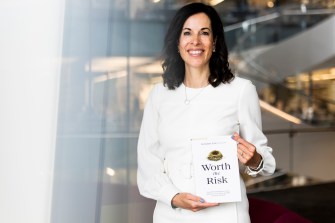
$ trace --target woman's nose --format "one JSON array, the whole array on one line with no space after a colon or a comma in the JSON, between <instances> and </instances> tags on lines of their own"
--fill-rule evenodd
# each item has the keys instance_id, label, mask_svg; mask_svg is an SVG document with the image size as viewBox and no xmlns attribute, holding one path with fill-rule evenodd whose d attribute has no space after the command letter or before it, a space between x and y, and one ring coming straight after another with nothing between
<instances>
[{"instance_id":1,"label":"woman's nose","mask_svg":"<svg viewBox=\"0 0 335 223\"><path fill-rule=\"evenodd\" d=\"M201 43L199 35L194 35L192 39L192 44L197 45Z\"/></svg>"}]
</instances>

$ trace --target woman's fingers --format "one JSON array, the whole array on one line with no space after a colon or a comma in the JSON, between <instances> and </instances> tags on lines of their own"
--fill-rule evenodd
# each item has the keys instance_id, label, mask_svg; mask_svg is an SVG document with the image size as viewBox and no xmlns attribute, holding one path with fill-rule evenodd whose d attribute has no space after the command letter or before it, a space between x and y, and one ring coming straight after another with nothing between
<instances>
[{"instance_id":1,"label":"woman's fingers","mask_svg":"<svg viewBox=\"0 0 335 223\"><path fill-rule=\"evenodd\" d=\"M207 208L217 206L220 204L216 203L204 202L206 201L202 202L197 202L193 204L192 212L193 211L197 211Z\"/></svg>"},{"instance_id":2,"label":"woman's fingers","mask_svg":"<svg viewBox=\"0 0 335 223\"><path fill-rule=\"evenodd\" d=\"M238 135L240 134L234 133L234 140L238 142L240 144L244 146L244 148L245 148L249 151L254 152L256 148L255 147L254 145L245 140Z\"/></svg>"},{"instance_id":3,"label":"woman's fingers","mask_svg":"<svg viewBox=\"0 0 335 223\"><path fill-rule=\"evenodd\" d=\"M238 147L237 151L239 160L244 164L249 166L249 165L256 168L262 159L261 155L257 153L256 148L255 146L242 138L236 133L234 133L233 138L234 140L238 142Z\"/></svg>"},{"instance_id":4,"label":"woman's fingers","mask_svg":"<svg viewBox=\"0 0 335 223\"><path fill-rule=\"evenodd\" d=\"M203 199L200 197L193 195L189 193L180 193L173 198L173 204L176 206L181 208L190 210L195 212L209 207L217 206L219 204L217 203L211 203L207 202Z\"/></svg>"},{"instance_id":5,"label":"woman's fingers","mask_svg":"<svg viewBox=\"0 0 335 223\"><path fill-rule=\"evenodd\" d=\"M244 164L247 164L254 156L256 152L256 149L254 145L245 140L236 133L234 133L233 138L234 140L238 142L237 151L239 160Z\"/></svg>"}]
</instances>

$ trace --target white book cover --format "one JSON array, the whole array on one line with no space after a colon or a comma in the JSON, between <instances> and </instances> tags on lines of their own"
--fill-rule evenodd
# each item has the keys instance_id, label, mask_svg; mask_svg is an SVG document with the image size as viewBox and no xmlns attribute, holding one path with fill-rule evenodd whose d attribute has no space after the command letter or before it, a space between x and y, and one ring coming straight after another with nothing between
<instances>
[{"instance_id":1,"label":"white book cover","mask_svg":"<svg viewBox=\"0 0 335 223\"><path fill-rule=\"evenodd\" d=\"M229 202L236 202L241 201L241 196L240 181L238 160L237 153L237 142L230 137L232 136L221 136L219 137L214 137L202 139L192 139L192 148L193 158L194 174L196 185L196 195L204 198L206 202L222 203Z\"/></svg>"}]
</instances>

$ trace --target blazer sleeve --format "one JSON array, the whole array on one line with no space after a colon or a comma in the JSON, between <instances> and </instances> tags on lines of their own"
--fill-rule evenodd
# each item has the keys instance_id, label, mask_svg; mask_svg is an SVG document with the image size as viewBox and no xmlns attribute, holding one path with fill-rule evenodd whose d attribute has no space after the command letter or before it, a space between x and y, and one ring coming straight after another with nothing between
<instances>
[{"instance_id":1,"label":"blazer sleeve","mask_svg":"<svg viewBox=\"0 0 335 223\"><path fill-rule=\"evenodd\" d=\"M180 192L174 185L165 172L164 167L164 158L160 151L160 145L158 137L158 130L159 114L158 110L159 102L159 94L161 89L156 85L150 94L145 106L138 142L137 153L138 157L137 184L141 195L152 199L161 201L171 206L171 200L176 194Z\"/></svg>"},{"instance_id":2,"label":"blazer sleeve","mask_svg":"<svg viewBox=\"0 0 335 223\"><path fill-rule=\"evenodd\" d=\"M239 118L240 126L240 133L243 138L254 145L256 147L256 151L262 156L263 160L263 166L260 170L256 171L251 170L248 166L246 169L246 171L249 175L254 176L258 174L266 176L274 173L276 167L276 163L274 158L272 154L272 148L267 145L267 137L263 134L262 129L261 114L258 95L257 94L255 86L249 81L247 81L242 89L239 100L238 114Z\"/></svg>"}]
</instances>

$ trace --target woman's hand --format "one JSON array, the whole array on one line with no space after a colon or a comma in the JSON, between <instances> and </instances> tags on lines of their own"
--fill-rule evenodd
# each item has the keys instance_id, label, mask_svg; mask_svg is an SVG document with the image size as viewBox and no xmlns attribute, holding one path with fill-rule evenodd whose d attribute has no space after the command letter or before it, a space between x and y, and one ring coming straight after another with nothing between
<instances>
[{"instance_id":1,"label":"woman's hand","mask_svg":"<svg viewBox=\"0 0 335 223\"><path fill-rule=\"evenodd\" d=\"M210 207L217 206L220 204L216 203L210 203L203 201L205 200L197 196L193 195L189 193L180 193L176 195L175 195L172 200L172 204L177 207L193 211L194 212Z\"/></svg>"},{"instance_id":2,"label":"woman's hand","mask_svg":"<svg viewBox=\"0 0 335 223\"><path fill-rule=\"evenodd\" d=\"M262 157L258 152L257 154L256 148L254 145L248 142L239 136L239 134L235 133L234 134L232 138L236 141L238 142L238 147L237 151L238 155L238 160L239 158L240 162L254 169L256 169L260 163L262 159Z\"/></svg>"}]
</instances>

